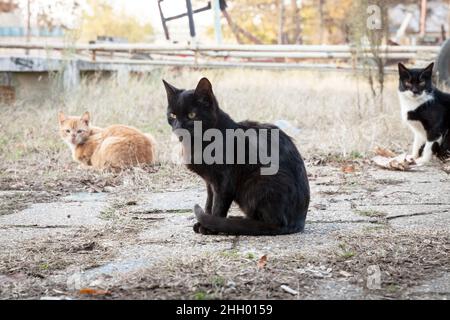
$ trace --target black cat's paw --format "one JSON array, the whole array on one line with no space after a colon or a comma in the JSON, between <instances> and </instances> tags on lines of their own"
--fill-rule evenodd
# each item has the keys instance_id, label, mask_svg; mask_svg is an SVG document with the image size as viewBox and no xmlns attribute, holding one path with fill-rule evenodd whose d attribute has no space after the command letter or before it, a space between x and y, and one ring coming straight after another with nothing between
<instances>
[{"instance_id":1,"label":"black cat's paw","mask_svg":"<svg viewBox=\"0 0 450 320\"><path fill-rule=\"evenodd\" d=\"M219 233L214 231L213 231L205 227L199 222L198 222L194 224L193 228L194 232L199 233L205 235L215 235ZM197 204L196 204L194 208L194 212L197 219L197 220L201 220L205 213L201 207Z\"/></svg>"},{"instance_id":2,"label":"black cat's paw","mask_svg":"<svg viewBox=\"0 0 450 320\"><path fill-rule=\"evenodd\" d=\"M205 226L200 225L199 230L199 232L203 235L216 235L219 233L214 231L213 231L204 227Z\"/></svg>"},{"instance_id":3,"label":"black cat's paw","mask_svg":"<svg viewBox=\"0 0 450 320\"><path fill-rule=\"evenodd\" d=\"M198 221L197 223L194 224L193 229L195 233L198 233L204 235L214 235L218 234L217 232L210 230L201 225Z\"/></svg>"},{"instance_id":4,"label":"black cat's paw","mask_svg":"<svg viewBox=\"0 0 450 320\"><path fill-rule=\"evenodd\" d=\"M196 222L193 226L193 231L196 233L200 233L200 229L201 225L199 222Z\"/></svg>"}]
</instances>

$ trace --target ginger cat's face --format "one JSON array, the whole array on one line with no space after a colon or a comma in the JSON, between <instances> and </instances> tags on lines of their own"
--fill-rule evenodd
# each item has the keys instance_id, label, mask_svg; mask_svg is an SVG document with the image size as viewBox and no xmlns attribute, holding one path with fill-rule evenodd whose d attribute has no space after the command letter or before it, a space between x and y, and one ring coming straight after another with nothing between
<instances>
[{"instance_id":1,"label":"ginger cat's face","mask_svg":"<svg viewBox=\"0 0 450 320\"><path fill-rule=\"evenodd\" d=\"M59 120L59 130L61 138L70 146L74 146L82 144L88 139L90 135L89 120L90 116L88 112L86 112L80 117L66 117L61 111L58 116Z\"/></svg>"}]
</instances>

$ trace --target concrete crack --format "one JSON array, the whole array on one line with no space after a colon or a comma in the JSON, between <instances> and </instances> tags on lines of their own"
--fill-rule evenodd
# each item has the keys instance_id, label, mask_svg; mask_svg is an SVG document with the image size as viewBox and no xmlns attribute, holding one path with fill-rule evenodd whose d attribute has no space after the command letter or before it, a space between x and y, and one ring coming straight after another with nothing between
<instances>
[{"instance_id":1,"label":"concrete crack","mask_svg":"<svg viewBox=\"0 0 450 320\"><path fill-rule=\"evenodd\" d=\"M442 210L444 211L430 212L423 212L415 213L400 215L389 216L384 219L389 220L391 220L401 218L417 216L421 216L437 214L442 213L447 213L450 211L448 210Z\"/></svg>"},{"instance_id":2,"label":"concrete crack","mask_svg":"<svg viewBox=\"0 0 450 320\"><path fill-rule=\"evenodd\" d=\"M0 229L20 228L35 228L40 229L59 228L71 228L80 227L78 226L59 225L44 225L30 224L28 225L6 225L0 226Z\"/></svg>"}]
</instances>

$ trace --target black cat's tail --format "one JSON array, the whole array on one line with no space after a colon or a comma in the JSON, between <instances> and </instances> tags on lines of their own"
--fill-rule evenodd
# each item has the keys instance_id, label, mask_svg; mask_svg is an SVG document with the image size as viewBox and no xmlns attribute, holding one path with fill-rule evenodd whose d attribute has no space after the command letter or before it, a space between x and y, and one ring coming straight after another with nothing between
<instances>
[{"instance_id":1,"label":"black cat's tail","mask_svg":"<svg viewBox=\"0 0 450 320\"><path fill-rule=\"evenodd\" d=\"M194 210L198 222L204 227L214 232L232 235L249 235L253 236L264 235L277 235L294 233L303 231L304 224L302 224L293 228L283 228L279 226L268 224L260 221L238 217L230 218L225 218L205 213L199 205L195 205Z\"/></svg>"}]
</instances>

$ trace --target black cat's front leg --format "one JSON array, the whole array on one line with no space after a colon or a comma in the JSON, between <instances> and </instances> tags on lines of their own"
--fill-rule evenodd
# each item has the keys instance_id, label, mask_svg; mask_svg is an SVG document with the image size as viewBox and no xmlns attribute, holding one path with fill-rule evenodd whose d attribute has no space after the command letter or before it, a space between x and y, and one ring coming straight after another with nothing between
<instances>
[{"instance_id":1,"label":"black cat's front leg","mask_svg":"<svg viewBox=\"0 0 450 320\"><path fill-rule=\"evenodd\" d=\"M214 199L214 195L212 187L208 182L207 184L207 198L205 206L205 213L207 214L211 214L212 212L213 203Z\"/></svg>"},{"instance_id":2,"label":"black cat's front leg","mask_svg":"<svg viewBox=\"0 0 450 320\"><path fill-rule=\"evenodd\" d=\"M223 194L218 193L214 193L214 199L212 209L212 215L214 215L222 217L226 217L229 209L233 200L233 196L227 193ZM217 232L212 231L208 229L203 226L198 222L193 225L194 232L199 233L206 235L217 234Z\"/></svg>"},{"instance_id":3,"label":"black cat's front leg","mask_svg":"<svg viewBox=\"0 0 450 320\"><path fill-rule=\"evenodd\" d=\"M214 196L214 201L212 210L212 214L216 216L222 217L226 217L228 213L230 207L233 201L233 196L231 193L227 192L223 192L221 193L215 193Z\"/></svg>"},{"instance_id":4,"label":"black cat's front leg","mask_svg":"<svg viewBox=\"0 0 450 320\"><path fill-rule=\"evenodd\" d=\"M213 201L212 210L211 214L222 217L226 217L233 200L233 196L230 192L214 192L213 197ZM198 222L193 225L194 232L199 233L206 235L217 234L217 232L212 231L208 229L203 226Z\"/></svg>"},{"instance_id":5,"label":"black cat's front leg","mask_svg":"<svg viewBox=\"0 0 450 320\"><path fill-rule=\"evenodd\" d=\"M214 199L214 195L213 190L211 185L212 184L206 183L207 191L207 197L205 207L205 213L207 214L211 214L212 212L213 203ZM194 232L199 233L204 233L202 229L201 231L201 226L199 222L196 222L193 227Z\"/></svg>"}]
</instances>

